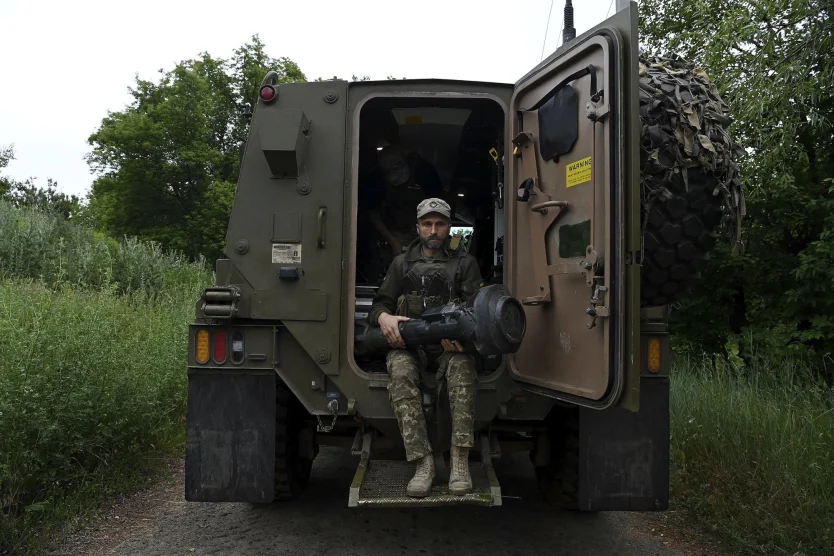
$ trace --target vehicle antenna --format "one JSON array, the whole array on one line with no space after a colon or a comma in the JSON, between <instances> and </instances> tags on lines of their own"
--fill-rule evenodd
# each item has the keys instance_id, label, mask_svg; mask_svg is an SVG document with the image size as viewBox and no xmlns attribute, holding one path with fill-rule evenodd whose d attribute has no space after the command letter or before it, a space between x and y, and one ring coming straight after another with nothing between
<instances>
[{"instance_id":1,"label":"vehicle antenna","mask_svg":"<svg viewBox=\"0 0 834 556\"><path fill-rule=\"evenodd\" d=\"M571 0L566 0L564 11L564 29L562 34L563 42L562 40L563 45L576 38L576 31L574 27L573 8Z\"/></svg>"}]
</instances>

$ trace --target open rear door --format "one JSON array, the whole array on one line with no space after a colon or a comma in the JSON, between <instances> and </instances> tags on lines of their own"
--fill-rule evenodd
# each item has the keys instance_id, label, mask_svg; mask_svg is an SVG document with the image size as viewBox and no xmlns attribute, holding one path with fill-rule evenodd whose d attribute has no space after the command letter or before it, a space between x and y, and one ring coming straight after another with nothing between
<instances>
[{"instance_id":1,"label":"open rear door","mask_svg":"<svg viewBox=\"0 0 834 556\"><path fill-rule=\"evenodd\" d=\"M508 163L508 226L506 246L508 284L514 296L523 301L527 318L527 333L521 349L510 359L510 372L525 388L588 407L604 408L618 403L636 410L637 391L623 397L623 390L639 388L639 380L629 380L634 364L634 339L639 331L639 268L633 259L639 248L639 207L633 195L639 195L636 155L639 137L636 88L637 78L637 27L632 5L571 42L516 84L511 104L508 129L513 151Z\"/></svg>"}]
</instances>

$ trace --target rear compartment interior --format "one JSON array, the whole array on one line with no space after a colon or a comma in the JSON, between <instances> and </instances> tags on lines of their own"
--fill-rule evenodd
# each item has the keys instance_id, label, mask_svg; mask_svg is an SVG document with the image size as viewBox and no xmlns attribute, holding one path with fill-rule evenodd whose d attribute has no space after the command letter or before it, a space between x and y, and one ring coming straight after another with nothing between
<instances>
[{"instance_id":1,"label":"rear compartment interior","mask_svg":"<svg viewBox=\"0 0 834 556\"><path fill-rule=\"evenodd\" d=\"M476 257L485 284L503 283L504 201L503 197L504 111L496 101L486 98L432 97L377 97L366 102L360 111L358 193L355 282L355 322L357 330L367 326L367 317L374 295L381 284L396 251L374 225L370 215L374 211L384 218L398 214L401 227L416 224L416 205L412 201L429 189L448 202L453 211L452 242ZM406 192L399 186L384 185L380 163L384 158L389 161L393 153L398 153L407 160L413 176L415 167L420 167L420 181L432 182L434 190L424 183L411 183L412 191ZM385 372L384 356L358 359L355 361L363 371L371 373ZM397 204L397 197L402 190L409 200L395 213L391 206ZM411 204L410 221L406 222Z\"/></svg>"}]
</instances>

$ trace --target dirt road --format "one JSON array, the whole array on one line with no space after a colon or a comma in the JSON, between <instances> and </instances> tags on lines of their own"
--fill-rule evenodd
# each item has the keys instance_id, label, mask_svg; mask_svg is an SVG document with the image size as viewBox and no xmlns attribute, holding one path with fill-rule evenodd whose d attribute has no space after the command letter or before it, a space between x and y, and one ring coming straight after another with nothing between
<instances>
[{"instance_id":1,"label":"dirt road","mask_svg":"<svg viewBox=\"0 0 834 556\"><path fill-rule=\"evenodd\" d=\"M456 507L452 508L355 510L347 508L348 488L358 460L345 452L325 447L316 460L310 487L298 501L259 508L248 504L197 504L184 502L181 461L172 468L172 481L115 506L93 525L67 541L53 555L103 556L112 554L138 556L207 555L425 555L571 555L676 556L713 553L701 547L684 546L661 535L663 517L616 513L582 514L552 511L535 499L535 485L529 464L521 454L507 454L495 465L506 498L501 508Z\"/></svg>"}]
</instances>

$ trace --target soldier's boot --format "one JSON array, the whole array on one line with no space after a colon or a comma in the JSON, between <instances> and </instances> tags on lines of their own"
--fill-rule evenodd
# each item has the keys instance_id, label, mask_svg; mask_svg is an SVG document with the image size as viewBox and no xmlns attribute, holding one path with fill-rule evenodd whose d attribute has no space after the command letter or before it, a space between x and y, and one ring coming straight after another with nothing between
<instances>
[{"instance_id":1,"label":"soldier's boot","mask_svg":"<svg viewBox=\"0 0 834 556\"><path fill-rule=\"evenodd\" d=\"M447 372L447 381L452 421L451 456L451 470L449 480L449 491L454 495L464 495L471 491L472 485L469 469L468 456L470 447L474 447L474 429L475 397L477 386L474 360L470 354L455 353L449 357Z\"/></svg>"},{"instance_id":2,"label":"soldier's boot","mask_svg":"<svg viewBox=\"0 0 834 556\"><path fill-rule=\"evenodd\" d=\"M416 472L413 477L409 482L407 486L407 494L412 497L426 497L430 492L435 476L435 466L432 452L417 460Z\"/></svg>"},{"instance_id":3,"label":"soldier's boot","mask_svg":"<svg viewBox=\"0 0 834 556\"><path fill-rule=\"evenodd\" d=\"M461 447L453 445L451 447L451 469L449 481L449 490L451 494L461 496L470 492L472 488L472 484L469 469L468 455L469 449L465 447Z\"/></svg>"}]
</instances>

